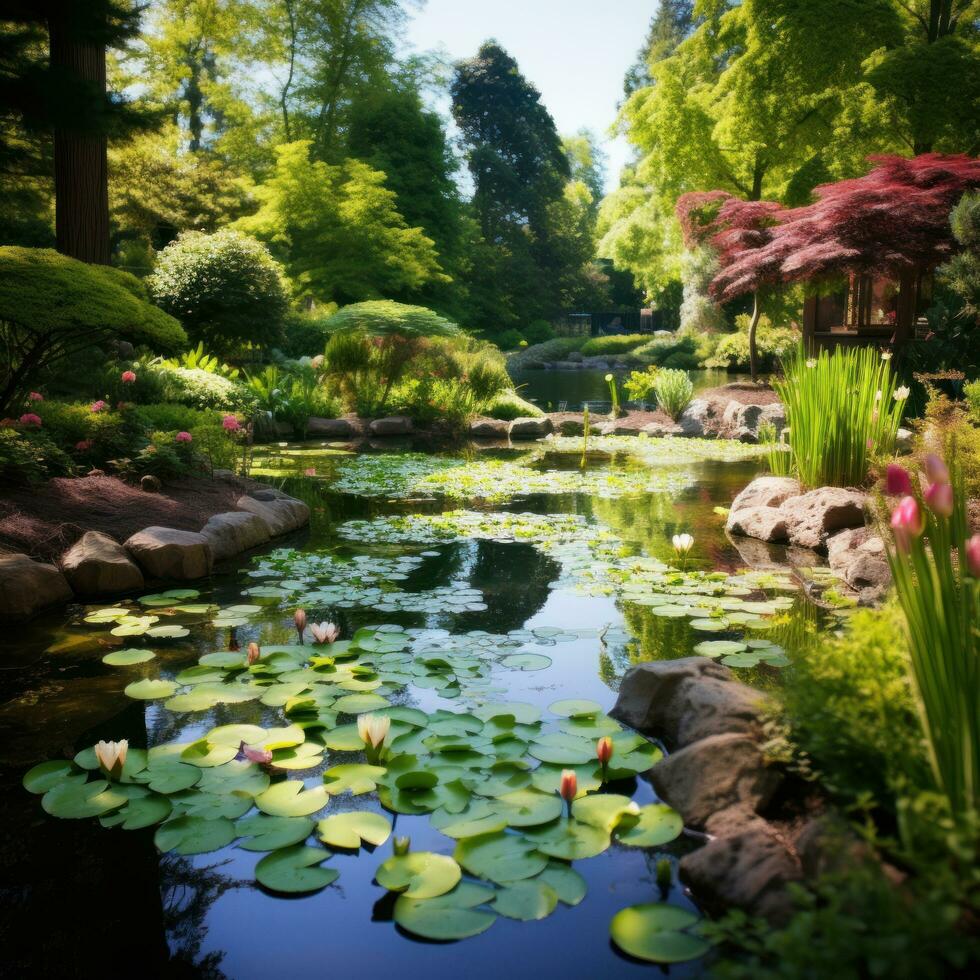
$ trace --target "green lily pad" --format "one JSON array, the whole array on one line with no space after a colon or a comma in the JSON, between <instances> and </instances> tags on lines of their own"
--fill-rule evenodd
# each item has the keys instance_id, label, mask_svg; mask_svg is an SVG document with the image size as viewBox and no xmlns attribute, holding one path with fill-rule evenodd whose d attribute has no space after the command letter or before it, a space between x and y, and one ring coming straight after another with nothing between
<instances>
[{"instance_id":1,"label":"green lily pad","mask_svg":"<svg viewBox=\"0 0 980 980\"><path fill-rule=\"evenodd\" d=\"M698 643L693 649L696 654L712 658L718 658L727 655L740 653L746 649L746 645L741 642L729 640L712 640Z\"/></svg>"},{"instance_id":2,"label":"green lily pad","mask_svg":"<svg viewBox=\"0 0 980 980\"><path fill-rule=\"evenodd\" d=\"M103 815L128 803L128 797L105 780L85 781L80 779L68 778L61 781L48 790L42 798L42 808L52 816L67 819L79 819Z\"/></svg>"},{"instance_id":3,"label":"green lily pad","mask_svg":"<svg viewBox=\"0 0 980 980\"><path fill-rule=\"evenodd\" d=\"M385 767L354 763L335 766L325 771L323 775L324 782L327 792L331 795L338 795L349 789L353 795L360 795L375 790L378 779L386 774Z\"/></svg>"},{"instance_id":4,"label":"green lily pad","mask_svg":"<svg viewBox=\"0 0 980 980\"><path fill-rule=\"evenodd\" d=\"M155 762L151 761L150 765L135 777L139 782L144 783L152 790L159 793L170 794L191 788L201 779L202 769L196 766L175 761L165 761Z\"/></svg>"},{"instance_id":5,"label":"green lily pad","mask_svg":"<svg viewBox=\"0 0 980 980\"><path fill-rule=\"evenodd\" d=\"M704 955L710 948L710 943L690 930L700 922L695 914L680 907L664 903L650 903L625 908L615 915L610 924L610 931L613 941L625 952L639 959L660 963L674 963L692 960Z\"/></svg>"},{"instance_id":6,"label":"green lily pad","mask_svg":"<svg viewBox=\"0 0 980 980\"><path fill-rule=\"evenodd\" d=\"M25 789L34 794L44 794L60 783L73 772L77 772L72 762L65 760L51 760L39 764L31 768L24 776L22 782Z\"/></svg>"},{"instance_id":7,"label":"green lily pad","mask_svg":"<svg viewBox=\"0 0 980 980\"><path fill-rule=\"evenodd\" d=\"M514 827L534 826L549 822L559 817L562 813L563 803L560 797L533 789L522 789L498 797L489 805L505 819L508 825Z\"/></svg>"},{"instance_id":8,"label":"green lily pad","mask_svg":"<svg viewBox=\"0 0 980 980\"><path fill-rule=\"evenodd\" d=\"M461 840L457 845L454 856L459 864L472 874L496 882L511 882L532 877L542 871L548 864L547 858L537 851L535 844L521 836L502 833L495 833Z\"/></svg>"},{"instance_id":9,"label":"green lily pad","mask_svg":"<svg viewBox=\"0 0 980 980\"><path fill-rule=\"evenodd\" d=\"M177 639L185 637L189 635L189 630L185 627L173 624L157 626L146 629L146 636L155 639Z\"/></svg>"},{"instance_id":10,"label":"green lily pad","mask_svg":"<svg viewBox=\"0 0 980 980\"><path fill-rule=\"evenodd\" d=\"M560 717L570 718L591 717L602 711L600 704L593 701L582 699L566 699L555 702L549 706L549 711Z\"/></svg>"},{"instance_id":11,"label":"green lily pad","mask_svg":"<svg viewBox=\"0 0 980 980\"><path fill-rule=\"evenodd\" d=\"M576 906L585 898L587 887L584 877L567 864L551 861L537 879L549 885L556 893L561 902L570 906Z\"/></svg>"},{"instance_id":12,"label":"green lily pad","mask_svg":"<svg viewBox=\"0 0 980 980\"><path fill-rule=\"evenodd\" d=\"M395 855L381 864L376 873L377 883L389 890L403 893L407 898L426 899L442 895L454 888L461 878L460 867L453 858L430 852L411 852L404 855Z\"/></svg>"},{"instance_id":13,"label":"green lily pad","mask_svg":"<svg viewBox=\"0 0 980 980\"><path fill-rule=\"evenodd\" d=\"M238 846L243 849L253 851L271 851L303 842L313 832L314 822L306 817L286 817L258 814L238 820L235 826L236 835L244 839L239 842Z\"/></svg>"},{"instance_id":14,"label":"green lily pad","mask_svg":"<svg viewBox=\"0 0 980 980\"><path fill-rule=\"evenodd\" d=\"M593 794L577 799L573 805L573 816L576 821L587 824L610 833L624 817L638 818L640 807L630 798L622 795L603 793L605 794Z\"/></svg>"},{"instance_id":15,"label":"green lily pad","mask_svg":"<svg viewBox=\"0 0 980 980\"><path fill-rule=\"evenodd\" d=\"M520 880L497 891L493 907L499 914L522 921L530 921L544 919L553 912L558 902L558 895L554 889L540 879Z\"/></svg>"},{"instance_id":16,"label":"green lily pad","mask_svg":"<svg viewBox=\"0 0 980 980\"><path fill-rule=\"evenodd\" d=\"M610 834L606 830L573 820L563 820L551 828L528 832L526 836L529 842L545 855L570 861L593 857L605 851L610 846Z\"/></svg>"},{"instance_id":17,"label":"green lily pad","mask_svg":"<svg viewBox=\"0 0 980 980\"><path fill-rule=\"evenodd\" d=\"M170 820L159 827L154 837L154 841L158 849L165 852L171 851L183 855L199 854L219 850L232 842L236 835L235 826L230 819L222 817L211 819L199 816L185 815Z\"/></svg>"},{"instance_id":18,"label":"green lily pad","mask_svg":"<svg viewBox=\"0 0 980 980\"><path fill-rule=\"evenodd\" d=\"M593 741L564 733L551 733L542 736L529 746L529 754L542 762L565 766L588 763L596 758L596 748Z\"/></svg>"},{"instance_id":19,"label":"green lily pad","mask_svg":"<svg viewBox=\"0 0 980 980\"><path fill-rule=\"evenodd\" d=\"M302 782L290 780L272 785L267 791L255 797L255 803L261 811L273 816L304 816L317 812L327 804L329 796L325 787L321 786L306 788Z\"/></svg>"},{"instance_id":20,"label":"green lily pad","mask_svg":"<svg viewBox=\"0 0 980 980\"><path fill-rule=\"evenodd\" d=\"M385 842L391 834L392 826L389 820L382 815L371 811L349 811L332 815L319 821L317 825L318 835L323 842L334 847L355 849L360 847L362 842L377 846Z\"/></svg>"},{"instance_id":21,"label":"green lily pad","mask_svg":"<svg viewBox=\"0 0 980 980\"><path fill-rule=\"evenodd\" d=\"M126 806L109 815L100 818L100 823L105 827L121 826L125 830L135 830L155 825L167 819L172 811L172 804L166 796L143 790L146 796L131 797ZM141 787L130 787L131 790L144 789Z\"/></svg>"},{"instance_id":22,"label":"green lily pad","mask_svg":"<svg viewBox=\"0 0 980 980\"><path fill-rule=\"evenodd\" d=\"M128 648L111 652L102 658L102 662L111 666L130 666L146 662L155 658L155 654L151 651L137 648Z\"/></svg>"},{"instance_id":23,"label":"green lily pad","mask_svg":"<svg viewBox=\"0 0 980 980\"><path fill-rule=\"evenodd\" d=\"M175 589L162 593L149 595L141 597L138 601L142 605L150 607L169 607L190 599L198 598L200 594L197 590L189 589Z\"/></svg>"},{"instance_id":24,"label":"green lily pad","mask_svg":"<svg viewBox=\"0 0 980 980\"><path fill-rule=\"evenodd\" d=\"M127 685L124 689L124 693L131 698L143 700L153 700L169 697L177 690L177 686L173 681L146 678Z\"/></svg>"},{"instance_id":25,"label":"green lily pad","mask_svg":"<svg viewBox=\"0 0 980 980\"><path fill-rule=\"evenodd\" d=\"M411 933L431 940L442 941L458 940L478 935L486 931L497 919L496 913L477 908L493 900L494 890L471 882L462 881L451 891L431 899L416 899L401 895L395 902L393 916L396 923Z\"/></svg>"},{"instance_id":26,"label":"green lily pad","mask_svg":"<svg viewBox=\"0 0 980 980\"><path fill-rule=\"evenodd\" d=\"M504 658L500 661L502 666L515 670L526 671L535 671L545 669L552 665L552 659L542 654L526 653L520 654L513 654Z\"/></svg>"},{"instance_id":27,"label":"green lily pad","mask_svg":"<svg viewBox=\"0 0 980 980\"><path fill-rule=\"evenodd\" d=\"M617 840L621 843L633 846L646 847L657 847L676 839L683 832L683 820L677 812L665 804L651 804L640 808L635 820L623 820L616 834ZM629 823L634 824L625 829Z\"/></svg>"},{"instance_id":28,"label":"green lily pad","mask_svg":"<svg viewBox=\"0 0 980 980\"><path fill-rule=\"evenodd\" d=\"M348 714L361 714L376 711L390 705L390 701L381 695L369 693L347 695L337 699L333 706L336 711Z\"/></svg>"},{"instance_id":29,"label":"green lily pad","mask_svg":"<svg viewBox=\"0 0 980 980\"><path fill-rule=\"evenodd\" d=\"M288 893L302 893L320 890L339 878L339 873L336 869L319 867L331 854L322 848L298 845L273 851L261 859L255 867L255 877L263 885L271 890Z\"/></svg>"}]
</instances>

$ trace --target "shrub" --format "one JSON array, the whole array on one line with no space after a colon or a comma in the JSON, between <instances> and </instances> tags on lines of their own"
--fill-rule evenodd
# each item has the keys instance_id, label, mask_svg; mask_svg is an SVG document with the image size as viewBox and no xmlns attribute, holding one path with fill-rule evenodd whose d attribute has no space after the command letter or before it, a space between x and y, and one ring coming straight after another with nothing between
<instances>
[{"instance_id":1,"label":"shrub","mask_svg":"<svg viewBox=\"0 0 980 980\"><path fill-rule=\"evenodd\" d=\"M22 403L42 372L115 337L166 349L173 349L186 342L186 335L178 322L148 302L144 285L132 275L110 267L90 265L48 250L0 246L0 340L5 354L0 360L0 414L6 414Z\"/></svg>"},{"instance_id":2,"label":"shrub","mask_svg":"<svg viewBox=\"0 0 980 980\"><path fill-rule=\"evenodd\" d=\"M770 372L774 370L778 362L790 355L799 343L799 332L793 327L773 327L768 317L762 316L759 322L756 339L760 370ZM736 333L719 335L713 352L704 361L706 367L719 367L731 370L747 371L749 367L749 347L748 332L750 316L743 314L736 317Z\"/></svg>"},{"instance_id":3,"label":"shrub","mask_svg":"<svg viewBox=\"0 0 980 980\"><path fill-rule=\"evenodd\" d=\"M161 381L164 399L169 402L179 402L197 409L221 409L226 411L250 413L254 408L255 399L246 386L217 374L199 369L167 367L160 365L155 368Z\"/></svg>"},{"instance_id":4,"label":"shrub","mask_svg":"<svg viewBox=\"0 0 980 980\"><path fill-rule=\"evenodd\" d=\"M685 371L671 368L661 368L654 376L653 388L659 408L669 415L675 421L687 407L692 399L694 388L692 381Z\"/></svg>"},{"instance_id":5,"label":"shrub","mask_svg":"<svg viewBox=\"0 0 980 980\"><path fill-rule=\"evenodd\" d=\"M218 409L198 409L177 403L158 403L160 404L140 405L134 410L137 417L148 431L188 431L212 425L219 425L224 414Z\"/></svg>"},{"instance_id":6,"label":"shrub","mask_svg":"<svg viewBox=\"0 0 980 980\"><path fill-rule=\"evenodd\" d=\"M311 357L322 353L329 339L326 323L336 310L335 304L330 304L323 309L312 313L290 312L284 320L282 339L279 346L283 354L290 358Z\"/></svg>"},{"instance_id":7,"label":"shrub","mask_svg":"<svg viewBox=\"0 0 980 980\"><path fill-rule=\"evenodd\" d=\"M485 414L492 418L510 421L516 418L527 417L542 417L545 413L537 406L519 396L514 390L499 393L490 403L485 410Z\"/></svg>"},{"instance_id":8,"label":"shrub","mask_svg":"<svg viewBox=\"0 0 980 980\"><path fill-rule=\"evenodd\" d=\"M624 388L629 398L634 401L645 401L652 396L654 381L658 369L653 365L642 371L632 371L624 383Z\"/></svg>"},{"instance_id":9,"label":"shrub","mask_svg":"<svg viewBox=\"0 0 980 980\"><path fill-rule=\"evenodd\" d=\"M773 387L785 407L795 468L803 484L810 487L862 485L868 477L869 461L875 454L886 455L892 452L908 389L898 388L889 361L872 348L824 350L817 358L807 358L800 347L784 361L784 378L773 381Z\"/></svg>"},{"instance_id":10,"label":"shrub","mask_svg":"<svg viewBox=\"0 0 980 980\"><path fill-rule=\"evenodd\" d=\"M932 452L948 459L954 452L963 476L965 489L970 498L980 497L980 405L977 397L980 393L980 383L966 384L967 404L953 400L931 387L927 388L928 398L922 419L912 423L916 430L915 451L919 459Z\"/></svg>"},{"instance_id":11,"label":"shrub","mask_svg":"<svg viewBox=\"0 0 980 980\"><path fill-rule=\"evenodd\" d=\"M127 477L140 477L144 475L153 475L163 479L173 479L190 474L203 472L206 468L206 464L192 441L188 442L178 441L175 432L153 432L146 444L133 455L112 460L112 464L117 471Z\"/></svg>"},{"instance_id":12,"label":"shrub","mask_svg":"<svg viewBox=\"0 0 980 980\"><path fill-rule=\"evenodd\" d=\"M145 441L144 434L145 426L134 410L120 411L108 410L95 412L91 411L91 403L71 404L53 401L45 401L35 404L35 411L43 419L43 430L54 443L73 456L89 463L102 465L110 459L136 451Z\"/></svg>"},{"instance_id":13,"label":"shrub","mask_svg":"<svg viewBox=\"0 0 980 980\"><path fill-rule=\"evenodd\" d=\"M512 351L517 350L525 339L524 335L518 330L511 328L498 335L496 339L497 344L502 351Z\"/></svg>"},{"instance_id":14,"label":"shrub","mask_svg":"<svg viewBox=\"0 0 980 980\"><path fill-rule=\"evenodd\" d=\"M580 349L584 356L601 356L623 354L631 351L646 344L650 339L648 335L638 334L594 337L585 342Z\"/></svg>"},{"instance_id":15,"label":"shrub","mask_svg":"<svg viewBox=\"0 0 980 980\"><path fill-rule=\"evenodd\" d=\"M0 427L0 482L16 485L36 483L55 476L71 475L73 471L72 460L43 432L20 432L13 428Z\"/></svg>"},{"instance_id":16,"label":"shrub","mask_svg":"<svg viewBox=\"0 0 980 980\"><path fill-rule=\"evenodd\" d=\"M524 329L524 338L529 345L538 344L553 339L556 335L555 330L549 322L542 319L534 321Z\"/></svg>"},{"instance_id":17,"label":"shrub","mask_svg":"<svg viewBox=\"0 0 980 980\"><path fill-rule=\"evenodd\" d=\"M581 349L586 342L585 338L577 337L559 337L515 352L508 355L507 364L508 371L512 373L527 369L527 365L536 362L544 362L565 359L568 354Z\"/></svg>"},{"instance_id":18,"label":"shrub","mask_svg":"<svg viewBox=\"0 0 980 980\"><path fill-rule=\"evenodd\" d=\"M633 350L631 354L643 363L688 370L696 369L699 365L696 342L694 338L688 335L673 336L656 338Z\"/></svg>"},{"instance_id":19,"label":"shrub","mask_svg":"<svg viewBox=\"0 0 980 980\"><path fill-rule=\"evenodd\" d=\"M288 306L289 291L282 267L261 243L237 231L224 230L212 234L185 232L159 253L154 271L147 280L151 293L162 308L179 319L192 339L206 342L208 346L224 349L246 341L271 346L279 340L282 322Z\"/></svg>"}]
</instances>

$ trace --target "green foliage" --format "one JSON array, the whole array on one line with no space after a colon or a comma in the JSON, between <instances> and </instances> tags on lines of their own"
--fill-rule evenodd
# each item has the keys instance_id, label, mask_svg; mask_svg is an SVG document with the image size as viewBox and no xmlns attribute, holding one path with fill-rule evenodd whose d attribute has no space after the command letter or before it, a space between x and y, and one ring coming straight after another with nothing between
<instances>
[{"instance_id":1,"label":"green foliage","mask_svg":"<svg viewBox=\"0 0 980 980\"><path fill-rule=\"evenodd\" d=\"M912 423L916 432L915 453L920 459L930 452L949 459L955 454L963 478L966 491L971 498L980 497L980 381L965 384L966 403L952 400L932 387L927 388L928 398L922 418Z\"/></svg>"},{"instance_id":2,"label":"green foliage","mask_svg":"<svg viewBox=\"0 0 980 980\"><path fill-rule=\"evenodd\" d=\"M767 448L767 457L770 473L775 476L790 476L792 471L792 455L783 433L777 431L776 426L767 420L759 425L758 433L759 443Z\"/></svg>"},{"instance_id":3,"label":"green foliage","mask_svg":"<svg viewBox=\"0 0 980 980\"><path fill-rule=\"evenodd\" d=\"M514 328L510 328L496 335L496 342L501 350L508 351L516 350L523 343L529 343L521 332Z\"/></svg>"},{"instance_id":4,"label":"green foliage","mask_svg":"<svg viewBox=\"0 0 980 980\"><path fill-rule=\"evenodd\" d=\"M507 365L510 372L516 372L524 370L530 365L564 359L572 352L581 350L587 338L577 337L560 337L540 344L528 346L508 355Z\"/></svg>"},{"instance_id":5,"label":"green foliage","mask_svg":"<svg viewBox=\"0 0 980 980\"><path fill-rule=\"evenodd\" d=\"M823 350L817 358L807 358L800 348L783 362L784 378L773 380L773 387L785 407L795 468L806 487L864 485L868 476L869 462L875 454L888 455L893 451L897 431L909 389L898 387L889 361L872 348L837 349L832 353Z\"/></svg>"},{"instance_id":6,"label":"green foliage","mask_svg":"<svg viewBox=\"0 0 980 980\"><path fill-rule=\"evenodd\" d=\"M505 391L498 394L490 403L485 410L485 414L492 418L510 421L516 418L525 417L542 417L545 413L534 404L522 398L514 391Z\"/></svg>"},{"instance_id":7,"label":"green foliage","mask_svg":"<svg viewBox=\"0 0 980 980\"><path fill-rule=\"evenodd\" d=\"M150 364L148 368L155 371L161 383L164 400L170 402L179 402L198 409L219 409L249 413L254 407L255 399L246 386L221 375L197 368L177 368Z\"/></svg>"},{"instance_id":8,"label":"green foliage","mask_svg":"<svg viewBox=\"0 0 980 980\"><path fill-rule=\"evenodd\" d=\"M658 370L657 366L652 365L642 371L632 371L624 383L624 387L630 400L635 401L645 401L649 399L653 391L654 381Z\"/></svg>"},{"instance_id":9,"label":"green foliage","mask_svg":"<svg viewBox=\"0 0 980 980\"><path fill-rule=\"evenodd\" d=\"M461 332L455 324L424 307L408 305L385 300L356 303L342 308L325 322L325 329L332 335L339 333L355 331L374 337L385 337L396 336L407 339L457 336Z\"/></svg>"},{"instance_id":10,"label":"green foliage","mask_svg":"<svg viewBox=\"0 0 980 980\"><path fill-rule=\"evenodd\" d=\"M326 328L326 322L336 311L335 306L329 305L325 312L315 311L311 313L304 313L293 311L287 314L283 327L283 336L279 350L289 358L313 357L323 353L325 346L329 339L329 334Z\"/></svg>"},{"instance_id":11,"label":"green foliage","mask_svg":"<svg viewBox=\"0 0 980 980\"><path fill-rule=\"evenodd\" d=\"M148 302L144 286L134 277L117 269L87 264L46 249L34 249L0 246L0 337L6 352L0 363L0 414L22 401L42 370L111 338L126 338L167 350L186 342L186 337L178 322Z\"/></svg>"},{"instance_id":12,"label":"green foliage","mask_svg":"<svg viewBox=\"0 0 980 980\"><path fill-rule=\"evenodd\" d=\"M240 373L238 369L220 361L218 357L205 351L203 340L196 347L175 358L164 362L168 367L194 369L217 374L232 380L236 380Z\"/></svg>"},{"instance_id":13,"label":"green foliage","mask_svg":"<svg viewBox=\"0 0 980 980\"><path fill-rule=\"evenodd\" d=\"M152 475L162 479L174 479L196 473L201 473L205 468L204 461L193 442L177 441L175 432L164 432L156 431L149 434L149 441L132 455L112 460L112 464L117 471L124 476L136 478L146 475Z\"/></svg>"},{"instance_id":14,"label":"green foliage","mask_svg":"<svg viewBox=\"0 0 980 980\"><path fill-rule=\"evenodd\" d=\"M214 409L199 409L178 403L142 404L134 410L137 417L148 431L192 431L220 423L224 413Z\"/></svg>"},{"instance_id":15,"label":"green foliage","mask_svg":"<svg viewBox=\"0 0 980 980\"><path fill-rule=\"evenodd\" d=\"M658 406L675 421L688 406L693 396L694 386L686 371L664 367L655 372L653 383L653 391L656 396Z\"/></svg>"},{"instance_id":16,"label":"green foliage","mask_svg":"<svg viewBox=\"0 0 980 980\"><path fill-rule=\"evenodd\" d=\"M643 334L631 334L629 335L616 335L595 337L588 340L580 347L581 353L585 356L600 356L615 355L630 352L650 341L650 336Z\"/></svg>"},{"instance_id":17,"label":"green foliage","mask_svg":"<svg viewBox=\"0 0 980 980\"><path fill-rule=\"evenodd\" d=\"M554 329L548 321L539 319L532 322L524 328L523 335L529 344L540 344L552 339L556 336Z\"/></svg>"},{"instance_id":18,"label":"green foliage","mask_svg":"<svg viewBox=\"0 0 980 980\"><path fill-rule=\"evenodd\" d=\"M117 456L129 454L145 442L143 422L134 410L118 411L112 410L92 411L91 404L70 404L47 400L34 405L33 410L43 419L43 430L57 446L76 457L90 463L101 465Z\"/></svg>"},{"instance_id":19,"label":"green foliage","mask_svg":"<svg viewBox=\"0 0 980 980\"><path fill-rule=\"evenodd\" d=\"M0 430L0 483L17 485L37 483L52 477L72 475L74 468L71 458L43 432L20 432L11 427L2 426Z\"/></svg>"},{"instance_id":20,"label":"green foliage","mask_svg":"<svg viewBox=\"0 0 980 980\"><path fill-rule=\"evenodd\" d=\"M289 297L289 290L281 267L262 244L239 232L227 229L211 234L185 232L159 254L155 268L147 282L157 302L181 321L191 337L212 347L228 348L246 341L272 347L278 340Z\"/></svg>"},{"instance_id":21,"label":"green foliage","mask_svg":"<svg viewBox=\"0 0 980 980\"><path fill-rule=\"evenodd\" d=\"M947 263L937 270L940 280L960 298L963 304L962 316L968 321L966 327L976 333L976 323L969 324L969 318L975 319L980 313L980 194L965 194L951 214L950 218L954 235L962 250Z\"/></svg>"},{"instance_id":22,"label":"green foliage","mask_svg":"<svg viewBox=\"0 0 980 980\"><path fill-rule=\"evenodd\" d=\"M640 361L664 367L687 370L693 370L700 366L697 354L697 344L691 335L672 335L674 336L656 338L633 350L632 354Z\"/></svg>"},{"instance_id":23,"label":"green foliage","mask_svg":"<svg viewBox=\"0 0 980 980\"><path fill-rule=\"evenodd\" d=\"M768 317L764 315L759 320L756 337L759 371L774 372L778 363L791 354L798 347L800 336L799 331L791 327L774 327ZM749 349L748 330L751 317L744 313L736 317L736 333L716 335L717 342L712 353L704 362L706 367L718 367L736 371L747 371L749 367Z\"/></svg>"}]
</instances>

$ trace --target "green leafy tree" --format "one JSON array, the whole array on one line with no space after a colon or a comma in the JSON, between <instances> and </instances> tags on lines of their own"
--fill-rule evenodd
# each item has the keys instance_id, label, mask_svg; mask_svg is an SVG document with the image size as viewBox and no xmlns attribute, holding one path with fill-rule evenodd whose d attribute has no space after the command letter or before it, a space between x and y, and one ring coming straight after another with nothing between
<instances>
[{"instance_id":1,"label":"green leafy tree","mask_svg":"<svg viewBox=\"0 0 980 980\"><path fill-rule=\"evenodd\" d=\"M45 371L108 340L123 338L158 348L172 349L186 343L186 334L177 321L149 302L145 287L136 277L117 269L87 264L50 250L3 246L0 254L0 413L14 412Z\"/></svg>"},{"instance_id":2,"label":"green leafy tree","mask_svg":"<svg viewBox=\"0 0 980 980\"><path fill-rule=\"evenodd\" d=\"M226 229L211 235L198 232L183 233L159 254L154 270L147 282L153 296L163 309L180 320L193 340L202 341L210 348L225 349L245 342L271 346L278 341L289 300L289 290L282 268L261 243L240 232Z\"/></svg>"},{"instance_id":3,"label":"green leafy tree","mask_svg":"<svg viewBox=\"0 0 980 980\"><path fill-rule=\"evenodd\" d=\"M433 242L419 227L409 227L397 209L396 194L386 187L384 174L352 158L334 166L312 159L310 141L298 141L277 147L277 164L269 179L254 190L260 205L258 213L236 221L236 227L269 243L280 254L301 295L320 301L348 302L419 289L429 283L449 279L441 272Z\"/></svg>"},{"instance_id":4,"label":"green leafy tree","mask_svg":"<svg viewBox=\"0 0 980 980\"><path fill-rule=\"evenodd\" d=\"M651 65L671 55L679 44L689 35L695 24L693 0L660 0L657 12L652 19L646 36L637 56L637 61L627 72L624 84L624 91L627 97L635 91L652 83Z\"/></svg>"}]
</instances>

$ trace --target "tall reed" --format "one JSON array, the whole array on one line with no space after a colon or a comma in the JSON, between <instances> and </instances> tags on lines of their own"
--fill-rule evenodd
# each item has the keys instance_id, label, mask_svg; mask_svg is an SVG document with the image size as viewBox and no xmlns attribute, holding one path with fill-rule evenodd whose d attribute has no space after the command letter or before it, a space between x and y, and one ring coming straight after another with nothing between
<instances>
[{"instance_id":1,"label":"tall reed","mask_svg":"<svg viewBox=\"0 0 980 980\"><path fill-rule=\"evenodd\" d=\"M800 348L783 362L783 379L773 380L773 387L783 402L791 435L790 445L796 470L802 483L807 486L858 486L866 482L871 456L890 454L894 449L897 430L909 391L907 387L898 387L888 354L881 354L871 348L836 349L832 354L826 351L811 359Z\"/></svg>"}]
</instances>

